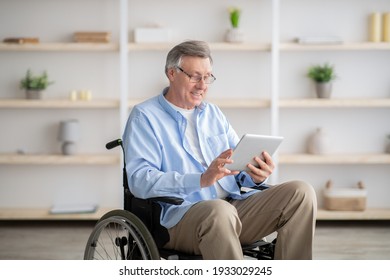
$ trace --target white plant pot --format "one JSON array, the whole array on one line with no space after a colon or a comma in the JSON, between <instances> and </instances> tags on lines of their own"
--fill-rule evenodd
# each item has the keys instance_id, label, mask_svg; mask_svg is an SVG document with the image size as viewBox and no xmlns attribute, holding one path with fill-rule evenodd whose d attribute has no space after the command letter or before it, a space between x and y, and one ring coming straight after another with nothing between
<instances>
[{"instance_id":1,"label":"white plant pot","mask_svg":"<svg viewBox=\"0 0 390 280\"><path fill-rule=\"evenodd\" d=\"M225 38L226 42L235 43L240 43L244 41L244 34L241 29L237 28L231 28L226 31Z\"/></svg>"}]
</instances>

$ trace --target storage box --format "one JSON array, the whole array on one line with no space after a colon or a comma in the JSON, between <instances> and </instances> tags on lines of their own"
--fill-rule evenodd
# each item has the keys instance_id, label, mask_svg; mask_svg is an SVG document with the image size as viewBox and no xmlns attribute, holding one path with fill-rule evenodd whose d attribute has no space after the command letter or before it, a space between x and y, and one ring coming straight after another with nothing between
<instances>
[{"instance_id":1,"label":"storage box","mask_svg":"<svg viewBox=\"0 0 390 280\"><path fill-rule=\"evenodd\" d=\"M324 191L324 207L326 210L349 211L364 211L366 208L367 192L364 188L362 183L360 181L357 188L332 188L330 183L328 182L327 186Z\"/></svg>"},{"instance_id":2,"label":"storage box","mask_svg":"<svg viewBox=\"0 0 390 280\"><path fill-rule=\"evenodd\" d=\"M134 31L134 41L137 43L148 43L167 42L171 42L172 40L172 31L171 29L163 28L158 28L152 27L154 28L136 28Z\"/></svg>"}]
</instances>

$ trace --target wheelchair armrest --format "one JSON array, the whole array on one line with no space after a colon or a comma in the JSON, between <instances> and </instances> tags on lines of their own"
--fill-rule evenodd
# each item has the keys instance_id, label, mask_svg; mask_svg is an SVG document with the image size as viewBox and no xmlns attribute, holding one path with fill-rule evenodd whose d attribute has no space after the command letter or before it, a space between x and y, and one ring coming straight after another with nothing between
<instances>
[{"instance_id":1,"label":"wheelchair armrest","mask_svg":"<svg viewBox=\"0 0 390 280\"><path fill-rule=\"evenodd\" d=\"M172 197L153 197L148 199L154 202L162 202L175 205L179 205L183 203L184 200L182 198Z\"/></svg>"}]
</instances>

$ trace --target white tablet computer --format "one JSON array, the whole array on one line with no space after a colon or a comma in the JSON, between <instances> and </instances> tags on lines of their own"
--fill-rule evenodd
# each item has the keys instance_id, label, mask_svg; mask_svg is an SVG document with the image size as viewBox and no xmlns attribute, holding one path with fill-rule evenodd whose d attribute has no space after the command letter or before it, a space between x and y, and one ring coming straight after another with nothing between
<instances>
[{"instance_id":1,"label":"white tablet computer","mask_svg":"<svg viewBox=\"0 0 390 280\"><path fill-rule=\"evenodd\" d=\"M284 138L279 136L260 135L250 134L246 134L242 136L233 153L232 158L234 162L231 164L227 164L226 167L231 170L239 170L241 171L249 169L247 168L248 162L256 166L258 165L254 160L255 155L262 158L262 152L265 151L269 153L272 156L275 152L281 143Z\"/></svg>"}]
</instances>

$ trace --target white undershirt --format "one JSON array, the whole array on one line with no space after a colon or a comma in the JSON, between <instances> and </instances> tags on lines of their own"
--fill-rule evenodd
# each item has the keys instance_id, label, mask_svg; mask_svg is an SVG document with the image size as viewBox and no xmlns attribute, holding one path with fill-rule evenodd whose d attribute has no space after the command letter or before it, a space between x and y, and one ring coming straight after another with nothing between
<instances>
[{"instance_id":1,"label":"white undershirt","mask_svg":"<svg viewBox=\"0 0 390 280\"><path fill-rule=\"evenodd\" d=\"M189 110L178 107L168 101L168 102L173 108L179 112L185 117L187 121L187 125L185 133L185 136L190 146L192 152L195 159L201 163L207 169L207 165L202 154L196 129L196 118L197 116L194 108ZM228 194L221 186L217 181L215 187L217 194L218 198L227 198Z\"/></svg>"}]
</instances>

